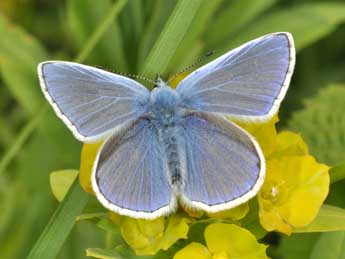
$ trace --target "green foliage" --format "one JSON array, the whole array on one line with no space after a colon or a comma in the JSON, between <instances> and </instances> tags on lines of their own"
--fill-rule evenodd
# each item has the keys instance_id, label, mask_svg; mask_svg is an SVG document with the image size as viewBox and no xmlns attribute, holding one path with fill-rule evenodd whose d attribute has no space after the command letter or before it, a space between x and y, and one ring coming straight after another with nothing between
<instances>
[{"instance_id":1,"label":"green foliage","mask_svg":"<svg viewBox=\"0 0 345 259\"><path fill-rule=\"evenodd\" d=\"M122 1L112 7L110 0L99 0L95 6L94 1L72 0L67 2L67 19L70 29L70 33L73 40L78 49L83 49L83 50L76 59L77 62L83 61L90 54L88 61L95 64L101 64L110 68L120 68L125 72L127 68L127 64L123 48L122 38L117 23L114 19L124 6L128 0ZM95 35L95 39L98 42L95 47L93 41L88 38L96 29L99 33ZM108 19L104 19L104 14L109 13ZM90 46L86 47L84 46L87 41L89 42ZM112 52L112 56L108 54ZM101 21L103 23L100 27ZM90 51L93 49L97 51Z\"/></svg>"},{"instance_id":2,"label":"green foliage","mask_svg":"<svg viewBox=\"0 0 345 259\"><path fill-rule=\"evenodd\" d=\"M122 238L118 229L106 216L104 208L99 205L94 197L90 198L75 183L59 206L49 188L49 173L64 168L78 168L80 145L47 105L39 89L36 68L39 62L50 59L74 60L82 63L135 73L140 72L152 78L158 73L167 76L188 66L209 50L216 50L216 56L260 35L276 31L289 31L293 33L298 51L296 73L279 117L289 128L301 133L308 144L312 154L322 161L334 166L330 171L332 186L327 203L344 208L344 176L345 122L343 114L345 109L344 47L345 35L345 5L343 1L331 1L235 0L228 1L184 0L157 1L153 0L112 0L20 1L2 0L0 4L0 200L1 207L0 222L0 258L25 258L33 246L29 258L85 258L84 249L90 247L105 247L105 249L89 248L86 255L98 258L172 258L175 251L188 244L182 240L166 252L161 252L154 256L140 257L134 254ZM344 232L294 234L290 237L283 237L275 253L284 259L315 258L344 258ZM324 204L319 214L311 225L294 230L294 232L308 232L336 230L344 230L344 209ZM266 234L257 221L258 208L256 203L251 201L249 214L239 223L260 238ZM189 238L205 244L203 233L207 224L199 223L190 226ZM62 187L59 191L69 189L60 181ZM74 229L75 218L81 214ZM308 97L304 107L299 105ZM330 85L337 81L339 85Z\"/></svg>"},{"instance_id":3,"label":"green foliage","mask_svg":"<svg viewBox=\"0 0 345 259\"><path fill-rule=\"evenodd\" d=\"M345 4L341 3L310 3L304 5L296 6L282 10L277 10L267 15L263 16L253 23L247 25L248 29L231 40L230 44L225 44L224 49L225 50L232 48L246 41L261 35L277 31L288 31L294 34L296 50L304 49L303 48L325 36L333 30L335 29L338 24L344 22L345 18Z\"/></svg>"},{"instance_id":4,"label":"green foliage","mask_svg":"<svg viewBox=\"0 0 345 259\"><path fill-rule=\"evenodd\" d=\"M344 115L345 105L345 87L341 85L329 86L321 90L318 95L306 101L305 102L305 109L299 111L294 114L289 122L289 128L295 131L300 132L308 144L310 148L311 153L315 155L318 159L331 165L336 165L345 161L345 153L343 152L345 144L345 119Z\"/></svg>"},{"instance_id":5,"label":"green foliage","mask_svg":"<svg viewBox=\"0 0 345 259\"><path fill-rule=\"evenodd\" d=\"M337 231L341 230L345 230L345 210L338 207L336 207L328 205L323 205L320 210L313 222L306 226L301 228L297 228L292 231L295 233L320 232Z\"/></svg>"},{"instance_id":6,"label":"green foliage","mask_svg":"<svg viewBox=\"0 0 345 259\"><path fill-rule=\"evenodd\" d=\"M86 194L80 186L78 181L75 180L68 193L64 199L60 204L38 240L33 248L30 252L28 258L32 259L39 258L55 258L72 229L74 225L75 218L82 212L89 198L88 194Z\"/></svg>"},{"instance_id":7,"label":"green foliage","mask_svg":"<svg viewBox=\"0 0 345 259\"><path fill-rule=\"evenodd\" d=\"M318 234L294 234L290 237L283 237L281 241L281 243L277 251L276 252L279 256L280 258L289 259L303 259L310 258L310 256L317 240L320 235Z\"/></svg>"},{"instance_id":8,"label":"green foliage","mask_svg":"<svg viewBox=\"0 0 345 259\"><path fill-rule=\"evenodd\" d=\"M332 168L331 167L330 174L331 178L331 182L334 183L345 179L345 164L341 164L341 165L336 166Z\"/></svg>"},{"instance_id":9,"label":"green foliage","mask_svg":"<svg viewBox=\"0 0 345 259\"><path fill-rule=\"evenodd\" d=\"M2 35L6 35L6 37L1 37L0 42L0 71L3 79L7 87L9 87L12 94L22 106L27 113L33 114L41 107L43 100L39 89L35 85L37 84L36 67L39 62L47 59L47 54L37 39L28 34L23 30L15 25L9 23L6 18L0 16L0 31Z\"/></svg>"},{"instance_id":10,"label":"green foliage","mask_svg":"<svg viewBox=\"0 0 345 259\"><path fill-rule=\"evenodd\" d=\"M321 234L316 243L311 254L310 258L313 259L322 259L326 258L333 259L344 259L345 257L345 232L341 231L343 232L333 232L325 233Z\"/></svg>"},{"instance_id":11,"label":"green foliage","mask_svg":"<svg viewBox=\"0 0 345 259\"><path fill-rule=\"evenodd\" d=\"M157 74L163 74L168 66L169 62L183 38L187 32L190 25L196 13L202 2L201 0L181 0L177 2L177 3L163 30L157 39L157 40L147 58L142 70L143 74L153 77Z\"/></svg>"}]
</instances>

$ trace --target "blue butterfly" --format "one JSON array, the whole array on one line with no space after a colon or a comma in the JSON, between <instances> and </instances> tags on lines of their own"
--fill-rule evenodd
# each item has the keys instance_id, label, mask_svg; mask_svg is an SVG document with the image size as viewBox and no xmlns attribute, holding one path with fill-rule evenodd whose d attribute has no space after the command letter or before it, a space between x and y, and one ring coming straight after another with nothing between
<instances>
[{"instance_id":1,"label":"blue butterfly","mask_svg":"<svg viewBox=\"0 0 345 259\"><path fill-rule=\"evenodd\" d=\"M156 82L156 88L151 92L139 83L129 78L99 69L75 63L60 61L49 61L39 64L38 69L41 87L46 98L59 116L78 140L85 142L93 142L106 139L98 153L92 172L92 186L100 202L107 208L120 214L136 218L153 219L157 217L170 214L176 210L179 202L188 208L210 212L216 212L232 208L247 201L255 195L263 184L265 173L265 159L259 146L253 137L225 117L252 122L269 120L276 112L287 91L295 63L295 50L291 34L283 32L267 35L249 42L223 55L193 72L179 83L175 91L159 77Z\"/></svg>"}]
</instances>

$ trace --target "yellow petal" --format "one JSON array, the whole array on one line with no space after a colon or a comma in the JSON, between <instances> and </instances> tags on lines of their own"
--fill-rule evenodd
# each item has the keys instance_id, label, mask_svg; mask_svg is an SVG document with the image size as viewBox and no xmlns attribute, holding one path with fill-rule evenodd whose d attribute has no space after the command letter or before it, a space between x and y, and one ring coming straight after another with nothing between
<instances>
[{"instance_id":1,"label":"yellow petal","mask_svg":"<svg viewBox=\"0 0 345 259\"><path fill-rule=\"evenodd\" d=\"M301 227L310 223L316 216L322 204L326 198L329 190L329 185L330 181L328 171L328 166L316 162L312 156L305 156L296 159L295 163L301 164L300 169L300 173L298 186L291 193L288 202L281 210L283 217L295 227ZM292 163L291 168L295 167Z\"/></svg>"},{"instance_id":2,"label":"yellow petal","mask_svg":"<svg viewBox=\"0 0 345 259\"><path fill-rule=\"evenodd\" d=\"M78 170L61 170L59 171L55 171L50 174L50 183L52 192L55 197L58 201L62 201L76 178L78 174Z\"/></svg>"},{"instance_id":3,"label":"yellow petal","mask_svg":"<svg viewBox=\"0 0 345 259\"><path fill-rule=\"evenodd\" d=\"M176 214L166 218L162 217L154 220L140 220L127 217L121 217L120 223L122 235L124 239L135 251L139 255L151 255L156 254L160 249L167 250L178 240L187 238L189 228L188 223L188 219L181 216L181 215Z\"/></svg>"},{"instance_id":4,"label":"yellow petal","mask_svg":"<svg viewBox=\"0 0 345 259\"><path fill-rule=\"evenodd\" d=\"M173 259L212 259L212 257L210 253L206 247L199 243L193 242L188 245L176 253Z\"/></svg>"},{"instance_id":5,"label":"yellow petal","mask_svg":"<svg viewBox=\"0 0 345 259\"><path fill-rule=\"evenodd\" d=\"M250 133L258 142L265 156L267 156L273 152L275 148L276 143L277 133L275 125L279 120L277 113L272 119L267 122L259 123L246 123L233 121L235 122Z\"/></svg>"},{"instance_id":6,"label":"yellow petal","mask_svg":"<svg viewBox=\"0 0 345 259\"><path fill-rule=\"evenodd\" d=\"M316 162L312 156L306 155L304 156L289 156L272 159L267 160L267 173L265 182L259 193L258 198L260 209L259 214L260 222L265 229L269 231L276 230L290 235L292 227L299 227L307 225L314 219L327 195L329 188L329 178L327 166Z\"/></svg>"},{"instance_id":7,"label":"yellow petal","mask_svg":"<svg viewBox=\"0 0 345 259\"><path fill-rule=\"evenodd\" d=\"M260 207L259 214L260 222L261 226L268 231L276 231L289 235L292 233L292 226L284 221L279 214L279 211L275 208L273 208L269 210L267 210L261 206Z\"/></svg>"},{"instance_id":8,"label":"yellow petal","mask_svg":"<svg viewBox=\"0 0 345 259\"><path fill-rule=\"evenodd\" d=\"M156 254L160 249L160 243L164 233L165 221L163 217L153 220L146 220L136 219L125 217L121 221L121 230L122 236L127 243L133 248L138 255L145 255L143 254L151 255Z\"/></svg>"},{"instance_id":9,"label":"yellow petal","mask_svg":"<svg viewBox=\"0 0 345 259\"><path fill-rule=\"evenodd\" d=\"M187 72L184 72L170 78L169 79L169 84L172 88L176 88L176 87L179 83L181 81L191 72L189 71L185 71Z\"/></svg>"},{"instance_id":10,"label":"yellow petal","mask_svg":"<svg viewBox=\"0 0 345 259\"><path fill-rule=\"evenodd\" d=\"M80 169L79 180L81 185L86 192L93 194L93 191L91 183L91 178L92 168L98 151L103 142L96 142L98 143L94 143L84 144L82 149L80 163Z\"/></svg>"},{"instance_id":11,"label":"yellow petal","mask_svg":"<svg viewBox=\"0 0 345 259\"><path fill-rule=\"evenodd\" d=\"M221 253L214 254L212 258L213 259L229 259L226 253L225 252L221 252Z\"/></svg>"},{"instance_id":12,"label":"yellow petal","mask_svg":"<svg viewBox=\"0 0 345 259\"><path fill-rule=\"evenodd\" d=\"M206 214L210 217L221 219L226 219L239 220L245 217L246 215L249 211L249 207L248 203L244 203L232 209L219 212L215 213L208 213Z\"/></svg>"},{"instance_id":13,"label":"yellow petal","mask_svg":"<svg viewBox=\"0 0 345 259\"><path fill-rule=\"evenodd\" d=\"M224 254L225 253L229 259L234 258L248 258L264 259L268 258L265 253L267 246L258 243L254 235L247 230L236 225L232 224L215 223L208 226L205 231L205 239L210 252L215 255Z\"/></svg>"},{"instance_id":14,"label":"yellow petal","mask_svg":"<svg viewBox=\"0 0 345 259\"><path fill-rule=\"evenodd\" d=\"M307 155L308 153L308 147L300 135L290 131L283 131L278 134L277 138L276 145L274 152L271 154L269 158L272 158L282 156L288 156Z\"/></svg>"},{"instance_id":15,"label":"yellow petal","mask_svg":"<svg viewBox=\"0 0 345 259\"><path fill-rule=\"evenodd\" d=\"M177 214L173 215L168 218L168 224L163 237L161 244L161 249L166 250L172 246L177 240L182 239L187 239L188 232L189 230L188 219Z\"/></svg>"}]
</instances>

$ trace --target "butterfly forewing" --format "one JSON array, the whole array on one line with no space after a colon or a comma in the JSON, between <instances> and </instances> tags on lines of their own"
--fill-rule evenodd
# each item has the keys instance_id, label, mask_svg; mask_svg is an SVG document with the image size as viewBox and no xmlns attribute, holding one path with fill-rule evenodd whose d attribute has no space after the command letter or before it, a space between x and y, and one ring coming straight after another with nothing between
<instances>
[{"instance_id":1,"label":"butterfly forewing","mask_svg":"<svg viewBox=\"0 0 345 259\"><path fill-rule=\"evenodd\" d=\"M92 182L98 198L104 206L113 211L134 217L151 218L166 214L174 210L175 198L172 193L168 178L167 165L162 154L162 147L158 137L157 132L147 120L139 119L127 129L115 134L107 140L101 149L98 159L95 163Z\"/></svg>"},{"instance_id":2,"label":"butterfly forewing","mask_svg":"<svg viewBox=\"0 0 345 259\"><path fill-rule=\"evenodd\" d=\"M59 117L61 117L77 138L82 141L89 141L96 140L109 131L127 121L133 120L145 112L149 99L150 93L145 87L135 81L128 78L95 68L70 62L49 61L40 64L38 69L40 76L41 85L43 92L54 108Z\"/></svg>"},{"instance_id":3,"label":"butterfly forewing","mask_svg":"<svg viewBox=\"0 0 345 259\"><path fill-rule=\"evenodd\" d=\"M214 112L228 114L234 117L248 119L268 119L275 114L281 101L285 95L291 76L294 67L295 53L292 37L289 33L276 33L259 38L243 45L223 55L215 60L195 71L185 79L177 86L177 90L180 94L182 99L181 105L187 108L207 112Z\"/></svg>"},{"instance_id":4,"label":"butterfly forewing","mask_svg":"<svg viewBox=\"0 0 345 259\"><path fill-rule=\"evenodd\" d=\"M244 202L254 196L262 184L265 172L265 162L260 149L255 140L237 126L216 115L200 113L196 114L193 113L186 117L183 126L183 136L188 143L186 146L186 152L187 170L185 178L183 195L182 200L188 206L205 210L209 212L214 212L231 208Z\"/></svg>"}]
</instances>

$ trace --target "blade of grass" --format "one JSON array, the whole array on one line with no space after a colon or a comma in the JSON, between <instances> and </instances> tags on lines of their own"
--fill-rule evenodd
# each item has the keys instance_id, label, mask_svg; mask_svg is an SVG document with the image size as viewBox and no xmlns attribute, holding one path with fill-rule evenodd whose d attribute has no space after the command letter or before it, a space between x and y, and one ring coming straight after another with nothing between
<instances>
[{"instance_id":1,"label":"blade of grass","mask_svg":"<svg viewBox=\"0 0 345 259\"><path fill-rule=\"evenodd\" d=\"M330 33L341 23L345 21L345 4L338 2L317 2L299 5L283 9L278 9L251 22L246 30L241 31L232 38L220 48L222 54L223 53L245 42L268 33L280 31L287 31L293 34L295 41L296 50L299 51Z\"/></svg>"},{"instance_id":2,"label":"blade of grass","mask_svg":"<svg viewBox=\"0 0 345 259\"><path fill-rule=\"evenodd\" d=\"M24 127L19 133L14 142L9 148L6 152L5 154L0 161L0 175L4 172L6 168L16 155L24 144L33 131L41 120L47 110L47 106L45 105L38 115L37 115L31 120Z\"/></svg>"},{"instance_id":3,"label":"blade of grass","mask_svg":"<svg viewBox=\"0 0 345 259\"><path fill-rule=\"evenodd\" d=\"M78 180L76 179L73 184L63 201L59 205L57 209L49 222L27 258L32 259L44 258L46 259L55 258L59 251L66 238L70 232L74 225L76 217L82 211L89 199L89 195L83 190L79 184Z\"/></svg>"},{"instance_id":4,"label":"blade of grass","mask_svg":"<svg viewBox=\"0 0 345 259\"><path fill-rule=\"evenodd\" d=\"M142 73L149 77L153 77L157 74L163 74L167 68L168 65L176 50L187 32L190 25L202 2L202 0L179 0L177 3L164 28L148 56L145 64L142 70Z\"/></svg>"},{"instance_id":5,"label":"blade of grass","mask_svg":"<svg viewBox=\"0 0 345 259\"><path fill-rule=\"evenodd\" d=\"M206 45L211 48L216 48L222 41L231 39L238 30L242 28L252 20L261 14L270 7L278 1L275 0L236 0L231 2L229 5L222 9L220 13L215 17L213 22L207 28L207 32L205 33L205 37Z\"/></svg>"},{"instance_id":6,"label":"blade of grass","mask_svg":"<svg viewBox=\"0 0 345 259\"><path fill-rule=\"evenodd\" d=\"M142 10L143 12L142 3L144 3L140 0L133 0L129 2L129 7L132 21L133 25L134 35L135 33L135 38L139 43L140 38L142 33L144 20L142 19L144 18L143 15Z\"/></svg>"},{"instance_id":7,"label":"blade of grass","mask_svg":"<svg viewBox=\"0 0 345 259\"><path fill-rule=\"evenodd\" d=\"M96 5L93 0L66 0L66 26L67 28L74 46L80 51L84 46L85 42L89 39L90 35L97 29L100 22L104 20L105 15L111 10L114 1L110 0L98 0ZM122 32L118 25L118 19L113 19L106 32L102 34L102 38L98 41L97 45L90 54L85 61L89 64L95 64L110 68L115 68L121 71L127 71L128 68L124 50ZM120 13L124 13L122 9Z\"/></svg>"},{"instance_id":8,"label":"blade of grass","mask_svg":"<svg viewBox=\"0 0 345 259\"><path fill-rule=\"evenodd\" d=\"M150 18L145 27L143 33L139 47L138 52L138 64L141 68L143 64L157 37L156 37L162 29L165 23L167 18L172 11L174 6L174 2L170 1L165 2L161 1L155 1L151 11L150 12Z\"/></svg>"},{"instance_id":9,"label":"blade of grass","mask_svg":"<svg viewBox=\"0 0 345 259\"><path fill-rule=\"evenodd\" d=\"M119 0L113 5L108 14L105 18L104 20L98 28L92 35L88 41L85 46L79 54L75 59L76 62L83 62L88 56L91 52L92 50L102 37L112 23L114 19L120 12L127 2L129 0Z\"/></svg>"},{"instance_id":10,"label":"blade of grass","mask_svg":"<svg viewBox=\"0 0 345 259\"><path fill-rule=\"evenodd\" d=\"M212 19L214 14L222 3L222 0L216 0L212 1L203 1L203 3L199 9L192 22L188 31L188 33L183 40L173 58L169 64L169 70L174 68L174 72L178 72L188 66L194 62L200 57L200 53L204 46L203 42L201 41L201 37L205 30L212 23Z\"/></svg>"}]
</instances>

